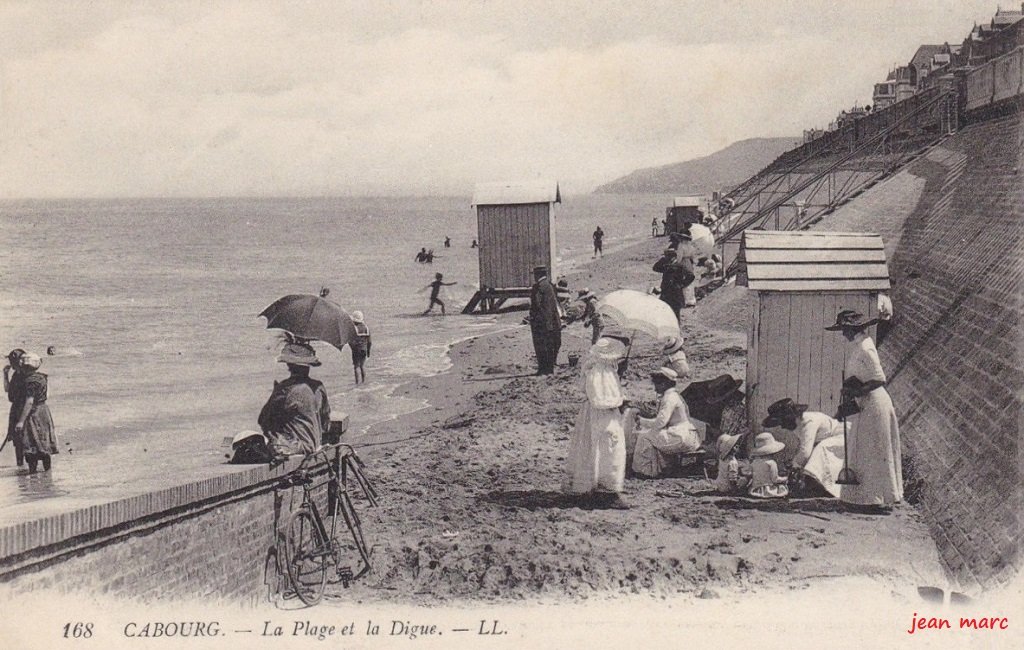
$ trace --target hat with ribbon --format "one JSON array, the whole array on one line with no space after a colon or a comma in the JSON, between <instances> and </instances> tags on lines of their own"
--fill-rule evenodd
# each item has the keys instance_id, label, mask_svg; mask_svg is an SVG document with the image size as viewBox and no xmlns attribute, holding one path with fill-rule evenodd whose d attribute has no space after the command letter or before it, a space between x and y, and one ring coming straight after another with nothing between
<instances>
[{"instance_id":1,"label":"hat with ribbon","mask_svg":"<svg viewBox=\"0 0 1024 650\"><path fill-rule=\"evenodd\" d=\"M668 355L674 354L682 349L685 341L684 337L681 336L677 337L671 337L667 339L664 348L664 353Z\"/></svg>"},{"instance_id":2,"label":"hat with ribbon","mask_svg":"<svg viewBox=\"0 0 1024 650\"><path fill-rule=\"evenodd\" d=\"M314 349L309 344L293 342L285 344L280 354L277 358L278 362L294 365L317 366L321 365Z\"/></svg>"},{"instance_id":3,"label":"hat with ribbon","mask_svg":"<svg viewBox=\"0 0 1024 650\"><path fill-rule=\"evenodd\" d=\"M829 331L854 330L859 331L878 323L878 319L868 319L862 314L854 310L842 310L837 314L835 324L824 329Z\"/></svg>"},{"instance_id":4,"label":"hat with ribbon","mask_svg":"<svg viewBox=\"0 0 1024 650\"><path fill-rule=\"evenodd\" d=\"M358 310L352 312L351 316L352 322L360 324L364 323L364 316L362 312Z\"/></svg>"},{"instance_id":5,"label":"hat with ribbon","mask_svg":"<svg viewBox=\"0 0 1024 650\"><path fill-rule=\"evenodd\" d=\"M624 356L626 351L626 346L620 341L614 339L601 337L596 343L592 345L589 351L590 356L597 359L610 360L616 361Z\"/></svg>"},{"instance_id":6,"label":"hat with ribbon","mask_svg":"<svg viewBox=\"0 0 1024 650\"><path fill-rule=\"evenodd\" d=\"M724 460L732 451L743 436L742 434L733 435L723 434L718 438L716 446L719 460Z\"/></svg>"},{"instance_id":7,"label":"hat with ribbon","mask_svg":"<svg viewBox=\"0 0 1024 650\"><path fill-rule=\"evenodd\" d=\"M753 448L750 452L750 456L767 456L781 451L785 448L785 444L776 440L772 434L768 432L764 432L757 435L754 440L754 444Z\"/></svg>"}]
</instances>

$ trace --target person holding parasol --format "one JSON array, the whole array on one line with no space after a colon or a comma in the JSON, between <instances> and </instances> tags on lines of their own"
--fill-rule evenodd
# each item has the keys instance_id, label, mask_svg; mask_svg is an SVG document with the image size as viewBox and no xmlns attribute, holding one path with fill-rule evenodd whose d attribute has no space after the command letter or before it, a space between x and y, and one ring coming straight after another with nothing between
<instances>
[{"instance_id":1,"label":"person holding parasol","mask_svg":"<svg viewBox=\"0 0 1024 650\"><path fill-rule=\"evenodd\" d=\"M852 429L846 443L847 467L853 475L848 481L838 480L842 486L840 498L844 502L875 512L888 512L894 504L902 500L903 490L899 428L892 400L885 388L886 380L874 343L866 331L878 319L869 319L854 310L842 310L837 315L835 324L824 329L842 332L848 347L842 389L844 400L852 397L860 411L852 420Z\"/></svg>"}]
</instances>

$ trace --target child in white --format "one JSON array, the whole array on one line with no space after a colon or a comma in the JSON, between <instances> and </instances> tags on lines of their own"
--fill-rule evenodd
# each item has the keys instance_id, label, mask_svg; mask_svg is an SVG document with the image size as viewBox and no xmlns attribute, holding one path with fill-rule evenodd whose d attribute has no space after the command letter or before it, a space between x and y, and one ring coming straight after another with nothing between
<instances>
[{"instance_id":1,"label":"child in white","mask_svg":"<svg viewBox=\"0 0 1024 650\"><path fill-rule=\"evenodd\" d=\"M764 498L779 498L788 496L787 476L779 476L777 460L778 453L785 449L785 444L775 440L771 433L766 432L757 435L754 442L754 447L751 452L752 462L752 478L748 492L750 496Z\"/></svg>"},{"instance_id":2,"label":"child in white","mask_svg":"<svg viewBox=\"0 0 1024 650\"><path fill-rule=\"evenodd\" d=\"M717 491L724 494L730 494L742 491L749 483L751 479L751 470L750 463L745 460L739 460L736 455L737 443L743 436L723 434L718 439L716 448L719 460L718 467L718 473L714 484Z\"/></svg>"}]
</instances>

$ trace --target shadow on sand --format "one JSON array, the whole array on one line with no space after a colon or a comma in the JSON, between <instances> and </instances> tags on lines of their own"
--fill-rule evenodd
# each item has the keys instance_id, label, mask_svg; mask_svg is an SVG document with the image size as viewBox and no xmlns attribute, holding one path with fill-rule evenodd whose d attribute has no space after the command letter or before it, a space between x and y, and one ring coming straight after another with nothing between
<instances>
[{"instance_id":1,"label":"shadow on sand","mask_svg":"<svg viewBox=\"0 0 1024 650\"><path fill-rule=\"evenodd\" d=\"M507 506L531 510L552 508L565 509L579 507L579 496L556 491L530 490L522 490L520 491L494 491L481 496L480 500Z\"/></svg>"}]
</instances>

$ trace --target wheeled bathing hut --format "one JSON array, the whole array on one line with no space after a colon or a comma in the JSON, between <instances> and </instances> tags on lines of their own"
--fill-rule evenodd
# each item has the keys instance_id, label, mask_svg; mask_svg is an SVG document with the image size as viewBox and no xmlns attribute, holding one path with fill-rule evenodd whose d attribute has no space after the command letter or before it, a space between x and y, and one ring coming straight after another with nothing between
<instances>
[{"instance_id":1,"label":"wheeled bathing hut","mask_svg":"<svg viewBox=\"0 0 1024 650\"><path fill-rule=\"evenodd\" d=\"M882 238L876 234L851 232L763 231L748 230L743 233L738 260L737 284L755 292L748 338L747 363L747 413L753 431L759 432L769 404L786 397L807 405L809 409L835 415L840 399L841 379L846 359L846 342L840 333L824 330L835 323L836 314L842 309L853 309L871 318L877 316L877 295L891 287ZM796 439L782 439L790 456L796 451Z\"/></svg>"},{"instance_id":2,"label":"wheeled bathing hut","mask_svg":"<svg viewBox=\"0 0 1024 650\"><path fill-rule=\"evenodd\" d=\"M555 205L561 202L559 186L555 181L532 181L512 183L480 183L475 190L472 204L476 210L479 269L479 289L463 309L463 313L492 312L498 309L510 298L529 297L533 282L532 271L537 266L547 266L552 279L556 278Z\"/></svg>"}]
</instances>

